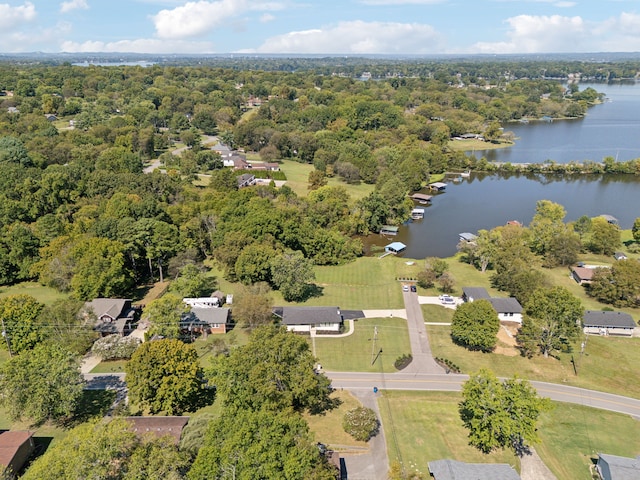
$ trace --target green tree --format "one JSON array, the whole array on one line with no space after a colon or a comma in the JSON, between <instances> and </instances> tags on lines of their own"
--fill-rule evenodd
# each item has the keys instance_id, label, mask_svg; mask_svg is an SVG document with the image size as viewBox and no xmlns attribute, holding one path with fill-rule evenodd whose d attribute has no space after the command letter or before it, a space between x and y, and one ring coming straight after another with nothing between
<instances>
[{"instance_id":1,"label":"green tree","mask_svg":"<svg viewBox=\"0 0 640 480\"><path fill-rule=\"evenodd\" d=\"M278 411L291 407L298 411L308 410L312 412L322 411L330 405L329 394L330 381L322 374L314 373L315 360L305 339L287 332L283 327L273 326L260 326L254 330L247 345L233 349L228 357L216 357L215 362L209 373L211 383L215 385L225 404L235 409L267 410Z\"/></svg>"},{"instance_id":2,"label":"green tree","mask_svg":"<svg viewBox=\"0 0 640 480\"><path fill-rule=\"evenodd\" d=\"M315 275L312 264L300 251L287 252L275 257L271 265L271 275L273 284L279 289L285 301L298 301L304 298L308 293L310 287L310 283L315 279Z\"/></svg>"},{"instance_id":3,"label":"green tree","mask_svg":"<svg viewBox=\"0 0 640 480\"><path fill-rule=\"evenodd\" d=\"M591 232L591 218L586 215L584 215L574 222L573 227L574 231L579 235L581 240L588 234Z\"/></svg>"},{"instance_id":4,"label":"green tree","mask_svg":"<svg viewBox=\"0 0 640 480\"><path fill-rule=\"evenodd\" d=\"M20 353L24 351L32 349L46 337L45 333L38 323L38 317L44 306L38 302L35 298L25 294L17 294L8 296L0 299L0 318L2 322L3 329L2 334L6 341L0 342L0 348L6 349L10 347L10 353Z\"/></svg>"},{"instance_id":5,"label":"green tree","mask_svg":"<svg viewBox=\"0 0 640 480\"><path fill-rule=\"evenodd\" d=\"M567 266L575 263L582 248L582 243L578 234L567 228L560 231L550 239L545 255L544 262L545 266L551 267L562 266Z\"/></svg>"},{"instance_id":6,"label":"green tree","mask_svg":"<svg viewBox=\"0 0 640 480\"><path fill-rule=\"evenodd\" d=\"M215 287L215 278L209 275L193 263L189 263L180 269L179 275L170 285L169 290L174 293L183 298L204 297L210 295Z\"/></svg>"},{"instance_id":7,"label":"green tree","mask_svg":"<svg viewBox=\"0 0 640 480\"><path fill-rule=\"evenodd\" d=\"M558 204L548 200L539 200L536 205L536 212L529 226L531 247L534 252L540 255L546 254L549 250L552 239L565 229L563 221L566 214L565 208Z\"/></svg>"},{"instance_id":8,"label":"green tree","mask_svg":"<svg viewBox=\"0 0 640 480\"><path fill-rule=\"evenodd\" d=\"M56 345L43 344L12 358L3 366L0 381L1 402L11 419L16 420L27 418L34 424L40 424L48 420L61 421L71 418L75 412L82 394L84 381L80 372L80 362L78 357Z\"/></svg>"},{"instance_id":9,"label":"green tree","mask_svg":"<svg viewBox=\"0 0 640 480\"><path fill-rule=\"evenodd\" d=\"M640 217L639 217L635 219L635 220L632 227L632 234L635 242L640 243Z\"/></svg>"},{"instance_id":10,"label":"green tree","mask_svg":"<svg viewBox=\"0 0 640 480\"><path fill-rule=\"evenodd\" d=\"M184 314L190 311L190 307L183 302L182 298L174 294L170 293L150 302L144 310L143 318L149 322L151 327L149 331L149 336L158 335L165 338L171 338L175 339L180 338L180 323Z\"/></svg>"},{"instance_id":11,"label":"green tree","mask_svg":"<svg viewBox=\"0 0 640 480\"><path fill-rule=\"evenodd\" d=\"M377 434L379 427L379 422L375 413L372 409L365 407L357 407L346 412L343 418L343 429L356 440L365 442Z\"/></svg>"},{"instance_id":12,"label":"green tree","mask_svg":"<svg viewBox=\"0 0 640 480\"><path fill-rule=\"evenodd\" d=\"M258 411L240 410L232 415L222 415L210 425L203 444L187 477L192 480L206 480L214 478L233 478L237 480L253 480L257 478L291 480L305 479L314 480L335 480L335 471L329 466L310 436L307 423L300 416L289 409L275 412L262 410Z\"/></svg>"},{"instance_id":13,"label":"green tree","mask_svg":"<svg viewBox=\"0 0 640 480\"><path fill-rule=\"evenodd\" d=\"M137 349L126 366L126 381L131 402L140 408L149 410L152 414L162 412L171 415L177 415L187 411L193 411L211 400L211 396L205 385L202 369L199 364L197 352L193 346L174 339L164 339L146 342Z\"/></svg>"},{"instance_id":14,"label":"green tree","mask_svg":"<svg viewBox=\"0 0 640 480\"><path fill-rule=\"evenodd\" d=\"M277 255L276 251L272 246L258 243L253 243L243 248L236 260L234 269L236 277L239 281L246 285L258 282L271 282L271 267L273 260Z\"/></svg>"},{"instance_id":15,"label":"green tree","mask_svg":"<svg viewBox=\"0 0 640 480\"><path fill-rule=\"evenodd\" d=\"M477 374L473 375L463 384L462 395L463 399L459 405L459 411L463 424L469 431L469 443L486 454L498 449L509 448L521 456L527 451L529 444L539 442L536 425L541 413L550 408L550 402L546 399L540 398L535 390L527 381L514 378L501 381L490 371L482 370Z\"/></svg>"},{"instance_id":16,"label":"green tree","mask_svg":"<svg viewBox=\"0 0 640 480\"><path fill-rule=\"evenodd\" d=\"M314 191L322 187L327 185L328 181L325 172L318 170L312 170L308 176L308 190Z\"/></svg>"},{"instance_id":17,"label":"green tree","mask_svg":"<svg viewBox=\"0 0 640 480\"><path fill-rule=\"evenodd\" d=\"M174 445L173 440L170 436L155 438L151 435L138 440L129 458L125 468L121 472L123 480L180 480L184 479L192 463L188 453L182 452Z\"/></svg>"},{"instance_id":18,"label":"green tree","mask_svg":"<svg viewBox=\"0 0 640 480\"><path fill-rule=\"evenodd\" d=\"M78 355L83 355L87 352L98 335L93 329L93 323L83 320L79 314L85 304L82 301L70 299L61 299L49 305L46 305L39 315L38 324L46 326L46 342L58 345Z\"/></svg>"},{"instance_id":19,"label":"green tree","mask_svg":"<svg viewBox=\"0 0 640 480\"><path fill-rule=\"evenodd\" d=\"M235 322L240 326L244 328L253 329L262 325L272 324L274 320L273 309L273 302L266 287L262 289L260 284L244 288L234 297L233 310L233 317Z\"/></svg>"},{"instance_id":20,"label":"green tree","mask_svg":"<svg viewBox=\"0 0 640 480\"><path fill-rule=\"evenodd\" d=\"M592 220L591 234L587 245L590 251L603 255L613 255L617 248L619 248L621 244L621 234L618 226L610 223L602 217L597 217Z\"/></svg>"},{"instance_id":21,"label":"green tree","mask_svg":"<svg viewBox=\"0 0 640 480\"><path fill-rule=\"evenodd\" d=\"M640 306L640 261L635 259L615 261L610 268L599 268L595 269L592 281L587 291L589 295L604 303L612 304L617 307L636 307Z\"/></svg>"},{"instance_id":22,"label":"green tree","mask_svg":"<svg viewBox=\"0 0 640 480\"><path fill-rule=\"evenodd\" d=\"M452 319L451 328L451 336L454 342L471 350L479 350L485 352L489 352L493 350L497 343L497 334L500 327L498 315L489 301L485 300L475 300L477 301L464 303L457 307Z\"/></svg>"},{"instance_id":23,"label":"green tree","mask_svg":"<svg viewBox=\"0 0 640 480\"><path fill-rule=\"evenodd\" d=\"M531 356L538 351L546 358L555 351L567 351L570 347L571 341L575 340L581 331L581 320L584 314L584 309L580 300L564 287L556 287L549 289L536 289L529 298L524 308L525 314L522 327L516 338L525 356Z\"/></svg>"}]
</instances>

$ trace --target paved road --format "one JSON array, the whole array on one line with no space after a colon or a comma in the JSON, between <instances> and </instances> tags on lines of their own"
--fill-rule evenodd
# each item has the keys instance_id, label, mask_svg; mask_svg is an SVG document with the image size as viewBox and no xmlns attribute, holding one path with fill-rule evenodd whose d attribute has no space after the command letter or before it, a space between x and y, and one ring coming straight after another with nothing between
<instances>
[{"instance_id":1,"label":"paved road","mask_svg":"<svg viewBox=\"0 0 640 480\"><path fill-rule=\"evenodd\" d=\"M466 375L456 374L425 374L417 373L413 374L403 373L383 374L375 373L333 372L324 372L332 381L332 387L350 390L369 389L376 387L381 389L398 390L437 391L460 391L463 382L470 378ZM577 404L612 411L630 415L640 419L640 400L607 393L564 385L541 382L531 381L531 385L535 387L540 395L558 401Z\"/></svg>"},{"instance_id":2,"label":"paved road","mask_svg":"<svg viewBox=\"0 0 640 480\"><path fill-rule=\"evenodd\" d=\"M410 365L403 370L404 373L422 373L439 374L444 373L444 369L437 364L433 359L427 334L423 314L418 299L418 294L411 292L404 292L403 294L407 319L411 348L413 359Z\"/></svg>"}]
</instances>

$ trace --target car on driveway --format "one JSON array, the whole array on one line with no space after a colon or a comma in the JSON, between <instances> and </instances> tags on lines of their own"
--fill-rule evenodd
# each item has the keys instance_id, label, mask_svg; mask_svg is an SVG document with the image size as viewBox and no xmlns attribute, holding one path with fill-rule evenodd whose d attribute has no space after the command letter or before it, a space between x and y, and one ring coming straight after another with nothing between
<instances>
[{"instance_id":1,"label":"car on driveway","mask_svg":"<svg viewBox=\"0 0 640 480\"><path fill-rule=\"evenodd\" d=\"M402 287L402 291L404 292L408 292L409 290L409 286L407 285L403 285Z\"/></svg>"},{"instance_id":2,"label":"car on driveway","mask_svg":"<svg viewBox=\"0 0 640 480\"><path fill-rule=\"evenodd\" d=\"M442 304L449 305L455 304L455 300L452 296L448 295L444 294L446 295L440 295L439 298Z\"/></svg>"},{"instance_id":3,"label":"car on driveway","mask_svg":"<svg viewBox=\"0 0 640 480\"><path fill-rule=\"evenodd\" d=\"M415 285L411 285L413 286L410 286L410 291L414 293L418 292L417 291L417 287Z\"/></svg>"}]
</instances>

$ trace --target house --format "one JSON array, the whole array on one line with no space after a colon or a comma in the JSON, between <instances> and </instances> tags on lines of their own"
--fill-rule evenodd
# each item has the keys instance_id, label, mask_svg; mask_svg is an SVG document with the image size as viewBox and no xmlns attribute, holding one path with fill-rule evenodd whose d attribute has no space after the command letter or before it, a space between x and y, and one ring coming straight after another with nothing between
<instances>
[{"instance_id":1,"label":"house","mask_svg":"<svg viewBox=\"0 0 640 480\"><path fill-rule=\"evenodd\" d=\"M398 254L402 252L406 249L406 245L401 242L394 242L385 246L385 252L394 254Z\"/></svg>"},{"instance_id":2,"label":"house","mask_svg":"<svg viewBox=\"0 0 640 480\"><path fill-rule=\"evenodd\" d=\"M583 325L584 333L589 334L609 335L628 336L632 336L637 325L633 318L629 314L622 312L586 310L583 319Z\"/></svg>"},{"instance_id":3,"label":"house","mask_svg":"<svg viewBox=\"0 0 640 480\"><path fill-rule=\"evenodd\" d=\"M195 297L183 298L183 302L191 307L210 308L221 307L225 302L225 296L223 292L217 290L208 297Z\"/></svg>"},{"instance_id":4,"label":"house","mask_svg":"<svg viewBox=\"0 0 640 480\"><path fill-rule=\"evenodd\" d=\"M33 438L33 432L25 431L5 431L0 434L0 469L2 478L15 478L20 471L31 456L35 449L35 444Z\"/></svg>"},{"instance_id":5,"label":"house","mask_svg":"<svg viewBox=\"0 0 640 480\"><path fill-rule=\"evenodd\" d=\"M463 293L461 298L465 302L473 302L474 300L478 300L483 299L487 300L491 298L489 294L484 287L463 287L462 289Z\"/></svg>"},{"instance_id":6,"label":"house","mask_svg":"<svg viewBox=\"0 0 640 480\"><path fill-rule=\"evenodd\" d=\"M84 310L85 314L92 312L97 317L94 326L94 330L98 331L104 336L117 333L124 336L126 332L131 330L136 318L137 309L133 307L131 299L121 299L97 298L92 301L85 303Z\"/></svg>"},{"instance_id":7,"label":"house","mask_svg":"<svg viewBox=\"0 0 640 480\"><path fill-rule=\"evenodd\" d=\"M618 252L620 251L616 252L615 251L614 256L615 260L626 260L629 258L622 252Z\"/></svg>"},{"instance_id":8,"label":"house","mask_svg":"<svg viewBox=\"0 0 640 480\"><path fill-rule=\"evenodd\" d=\"M229 321L229 313L230 309L226 307L193 307L190 312L185 313L181 320L181 329L190 332L200 332L205 335L212 334L223 334L227 332L227 325Z\"/></svg>"},{"instance_id":9,"label":"house","mask_svg":"<svg viewBox=\"0 0 640 480\"><path fill-rule=\"evenodd\" d=\"M298 333L311 333L311 331L331 333L339 333L343 318L341 313L339 307L283 307L281 315L282 320L282 324L286 326L288 331L292 331Z\"/></svg>"},{"instance_id":10,"label":"house","mask_svg":"<svg viewBox=\"0 0 640 480\"><path fill-rule=\"evenodd\" d=\"M599 452L596 467L596 469L599 475L602 480L631 480L640 478L640 456L634 458L630 458L600 453Z\"/></svg>"},{"instance_id":11,"label":"house","mask_svg":"<svg viewBox=\"0 0 640 480\"><path fill-rule=\"evenodd\" d=\"M522 323L522 307L518 300L512 297L508 298L498 298L495 297L487 299L491 304L498 315L499 320L502 322L511 322Z\"/></svg>"},{"instance_id":12,"label":"house","mask_svg":"<svg viewBox=\"0 0 640 480\"><path fill-rule=\"evenodd\" d=\"M247 173L240 175L237 178L238 188L241 188L250 186L255 184L256 180L254 175Z\"/></svg>"},{"instance_id":13,"label":"house","mask_svg":"<svg viewBox=\"0 0 640 480\"><path fill-rule=\"evenodd\" d=\"M191 417L185 416L132 416L123 418L131 424L131 430L139 437L149 434L153 435L159 438L167 436L171 437L175 445L178 445L184 428Z\"/></svg>"},{"instance_id":14,"label":"house","mask_svg":"<svg viewBox=\"0 0 640 480\"><path fill-rule=\"evenodd\" d=\"M581 267L575 266L577 267L571 267L571 275L577 283L582 284L580 285L592 283L593 276L595 269L586 267Z\"/></svg>"},{"instance_id":15,"label":"house","mask_svg":"<svg viewBox=\"0 0 640 480\"><path fill-rule=\"evenodd\" d=\"M45 117L49 122L53 122L57 120L57 116L52 114L46 114Z\"/></svg>"},{"instance_id":16,"label":"house","mask_svg":"<svg viewBox=\"0 0 640 480\"><path fill-rule=\"evenodd\" d=\"M428 462L429 473L436 480L521 480L520 476L509 464L478 464L462 462L448 459L434 461Z\"/></svg>"}]
</instances>

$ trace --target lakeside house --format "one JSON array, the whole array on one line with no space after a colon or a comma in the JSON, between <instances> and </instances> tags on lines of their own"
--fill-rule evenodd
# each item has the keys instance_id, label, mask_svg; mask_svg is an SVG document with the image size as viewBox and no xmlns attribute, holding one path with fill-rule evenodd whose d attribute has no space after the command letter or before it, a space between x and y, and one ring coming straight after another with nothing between
<instances>
[{"instance_id":1,"label":"lakeside house","mask_svg":"<svg viewBox=\"0 0 640 480\"><path fill-rule=\"evenodd\" d=\"M401 253L406 249L406 245L404 243L400 242L394 242L385 246L385 251L386 253L397 254Z\"/></svg>"},{"instance_id":2,"label":"lakeside house","mask_svg":"<svg viewBox=\"0 0 640 480\"><path fill-rule=\"evenodd\" d=\"M609 335L618 336L632 336L637 325L633 318L628 314L623 312L587 310L584 314L583 319L583 329L585 334Z\"/></svg>"}]
</instances>

